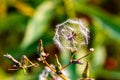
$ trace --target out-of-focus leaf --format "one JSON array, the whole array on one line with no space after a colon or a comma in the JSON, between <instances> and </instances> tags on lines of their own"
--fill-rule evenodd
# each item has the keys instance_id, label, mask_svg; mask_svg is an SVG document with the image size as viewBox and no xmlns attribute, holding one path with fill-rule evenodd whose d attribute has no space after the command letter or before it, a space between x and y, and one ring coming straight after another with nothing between
<instances>
[{"instance_id":1,"label":"out-of-focus leaf","mask_svg":"<svg viewBox=\"0 0 120 80\"><path fill-rule=\"evenodd\" d=\"M0 69L0 79L4 80L8 80L7 79L6 75L3 70Z\"/></svg>"},{"instance_id":2,"label":"out-of-focus leaf","mask_svg":"<svg viewBox=\"0 0 120 80\"><path fill-rule=\"evenodd\" d=\"M0 21L0 33L7 30L15 27L22 26L24 24L25 24L27 17L23 16L19 14L13 13L10 14L6 16L8 17L1 18Z\"/></svg>"},{"instance_id":3,"label":"out-of-focus leaf","mask_svg":"<svg viewBox=\"0 0 120 80\"><path fill-rule=\"evenodd\" d=\"M96 71L96 75L99 77L100 76L101 77L102 75L102 77L107 79L105 80L109 79L107 80L120 80L120 75L119 77L120 73L120 72L116 71L111 71L103 69L100 69Z\"/></svg>"},{"instance_id":4,"label":"out-of-focus leaf","mask_svg":"<svg viewBox=\"0 0 120 80\"><path fill-rule=\"evenodd\" d=\"M106 52L104 47L102 46L96 46L95 49L95 51L93 55L93 60L91 64L94 66L94 70L99 69L102 67L106 59Z\"/></svg>"},{"instance_id":5,"label":"out-of-focus leaf","mask_svg":"<svg viewBox=\"0 0 120 80\"><path fill-rule=\"evenodd\" d=\"M76 9L76 10L80 12L88 15L92 17L95 22L97 17L97 20L100 20L104 26L100 26L104 29L103 30L107 31L109 36L114 39L118 41L120 41L120 36L119 38L120 32L120 25L114 21L112 17L114 16L109 16L104 12L100 9L94 6L94 7L89 5L88 7L88 5L84 5L76 3L75 2L76 6L75 5Z\"/></svg>"},{"instance_id":6,"label":"out-of-focus leaf","mask_svg":"<svg viewBox=\"0 0 120 80\"><path fill-rule=\"evenodd\" d=\"M25 35L20 47L22 48L26 48L30 45L35 41L38 39L39 39L40 36L43 35L44 31L45 33L47 29L48 29L50 20L52 18L54 10L53 12L54 8L55 10L55 6L54 2L50 1L46 1L40 5L37 9L32 19L29 21L26 32L25 31Z\"/></svg>"},{"instance_id":7,"label":"out-of-focus leaf","mask_svg":"<svg viewBox=\"0 0 120 80\"><path fill-rule=\"evenodd\" d=\"M15 75L11 78L14 78L11 80L38 80L39 74L40 73L38 69L36 72L37 73L31 73L31 75L28 71L26 75L23 70L19 70L16 75Z\"/></svg>"},{"instance_id":8,"label":"out-of-focus leaf","mask_svg":"<svg viewBox=\"0 0 120 80\"><path fill-rule=\"evenodd\" d=\"M116 15L118 16L115 15L113 18L114 21L119 25L120 25L120 16Z\"/></svg>"},{"instance_id":9,"label":"out-of-focus leaf","mask_svg":"<svg viewBox=\"0 0 120 80\"><path fill-rule=\"evenodd\" d=\"M23 70L19 70L16 75L15 74L14 80L31 80L29 75L24 73L24 71Z\"/></svg>"}]
</instances>

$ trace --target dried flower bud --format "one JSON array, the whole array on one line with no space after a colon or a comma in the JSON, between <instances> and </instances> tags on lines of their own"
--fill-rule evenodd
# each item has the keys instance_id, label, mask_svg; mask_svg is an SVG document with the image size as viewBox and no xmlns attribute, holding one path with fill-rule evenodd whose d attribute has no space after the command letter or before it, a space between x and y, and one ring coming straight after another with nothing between
<instances>
[{"instance_id":1,"label":"dried flower bud","mask_svg":"<svg viewBox=\"0 0 120 80\"><path fill-rule=\"evenodd\" d=\"M7 54L3 56L6 57L10 59L12 56L11 55L7 53Z\"/></svg>"},{"instance_id":2,"label":"dried flower bud","mask_svg":"<svg viewBox=\"0 0 120 80\"><path fill-rule=\"evenodd\" d=\"M12 67L14 68L12 69L17 69L18 67L19 66L14 64Z\"/></svg>"},{"instance_id":3,"label":"dried flower bud","mask_svg":"<svg viewBox=\"0 0 120 80\"><path fill-rule=\"evenodd\" d=\"M42 60L39 58L36 59L40 62Z\"/></svg>"},{"instance_id":4,"label":"dried flower bud","mask_svg":"<svg viewBox=\"0 0 120 80\"><path fill-rule=\"evenodd\" d=\"M43 52L42 51L41 56L46 56L46 54L47 53Z\"/></svg>"},{"instance_id":5,"label":"dried flower bud","mask_svg":"<svg viewBox=\"0 0 120 80\"><path fill-rule=\"evenodd\" d=\"M82 64L80 65L84 64L80 61L78 60L72 60L72 63L75 64Z\"/></svg>"},{"instance_id":6,"label":"dried flower bud","mask_svg":"<svg viewBox=\"0 0 120 80\"><path fill-rule=\"evenodd\" d=\"M94 51L94 48L90 48L89 51L92 52Z\"/></svg>"}]
</instances>

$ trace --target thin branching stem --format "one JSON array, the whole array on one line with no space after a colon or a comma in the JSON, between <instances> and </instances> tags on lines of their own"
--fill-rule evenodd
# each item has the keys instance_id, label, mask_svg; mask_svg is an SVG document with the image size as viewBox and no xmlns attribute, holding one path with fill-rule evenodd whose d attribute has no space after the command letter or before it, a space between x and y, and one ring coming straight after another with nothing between
<instances>
[{"instance_id":1,"label":"thin branching stem","mask_svg":"<svg viewBox=\"0 0 120 80\"><path fill-rule=\"evenodd\" d=\"M67 64L60 69L61 71L73 63L68 63L70 64Z\"/></svg>"},{"instance_id":2,"label":"thin branching stem","mask_svg":"<svg viewBox=\"0 0 120 80\"><path fill-rule=\"evenodd\" d=\"M56 70L49 65L45 59L44 62L46 65L48 67L54 72L56 73ZM67 78L62 74L58 74L63 80L67 80Z\"/></svg>"},{"instance_id":3,"label":"thin branching stem","mask_svg":"<svg viewBox=\"0 0 120 80\"><path fill-rule=\"evenodd\" d=\"M22 64L9 54L8 53L5 55L3 55L13 61L15 63L19 65L20 66L22 66Z\"/></svg>"},{"instance_id":4,"label":"thin branching stem","mask_svg":"<svg viewBox=\"0 0 120 80\"><path fill-rule=\"evenodd\" d=\"M58 56L55 54L56 61L58 65L59 69L60 68L62 67L58 59Z\"/></svg>"},{"instance_id":5,"label":"thin branching stem","mask_svg":"<svg viewBox=\"0 0 120 80\"><path fill-rule=\"evenodd\" d=\"M83 56L76 60L78 60L78 61L88 56L89 55L91 54L89 53Z\"/></svg>"}]
</instances>

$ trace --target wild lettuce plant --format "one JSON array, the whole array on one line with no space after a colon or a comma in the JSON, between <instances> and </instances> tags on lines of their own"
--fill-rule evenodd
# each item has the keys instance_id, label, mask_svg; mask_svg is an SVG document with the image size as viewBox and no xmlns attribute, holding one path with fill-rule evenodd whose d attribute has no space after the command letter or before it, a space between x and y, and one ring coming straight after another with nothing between
<instances>
[{"instance_id":1,"label":"wild lettuce plant","mask_svg":"<svg viewBox=\"0 0 120 80\"><path fill-rule=\"evenodd\" d=\"M39 80L48 80L48 76L50 80L71 80L68 76L67 78L67 74L65 70L66 68L67 67L72 64L76 65L77 64L83 65L83 62L79 61L82 59L91 54L94 50L93 48L90 48L88 53L82 57L81 57L77 59L73 59L74 55L78 54L78 50L80 50L82 46L87 46L89 43L89 37L90 39L89 33L90 33L89 29L85 26L84 26L83 22L79 19L77 20L73 20L69 19L64 22L60 24L59 23L56 27L56 30L55 35L53 39L58 47L60 48L60 50L66 51L66 50L70 52L70 54L68 53L70 56L68 63L69 61L69 63L63 66L60 62L58 58L57 54L55 54L55 59L57 63L57 65L53 64L49 64L47 60L46 60L49 56L50 54L45 52L44 49L42 39L40 39L38 48L39 58L36 60L39 61L39 63L34 63L30 61L27 57L28 56L23 55L22 59L20 60L22 61L18 61L15 59L9 54L3 55L13 61L16 64L12 66L14 68L9 70L14 70L23 69L25 73L27 73L26 70L27 68L32 67L38 67L40 62L46 65L44 69L40 74L39 76ZM94 80L93 78L89 78L89 72L88 74L89 66L89 62L87 62L85 69L83 71L82 78L78 79L79 80ZM50 78L49 76L50 74Z\"/></svg>"}]
</instances>

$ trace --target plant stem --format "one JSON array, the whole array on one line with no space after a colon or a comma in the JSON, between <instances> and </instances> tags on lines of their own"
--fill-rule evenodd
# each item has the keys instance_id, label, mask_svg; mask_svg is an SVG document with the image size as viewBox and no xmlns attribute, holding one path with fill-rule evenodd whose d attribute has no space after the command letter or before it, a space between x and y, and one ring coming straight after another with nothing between
<instances>
[{"instance_id":1,"label":"plant stem","mask_svg":"<svg viewBox=\"0 0 120 80\"><path fill-rule=\"evenodd\" d=\"M62 70L69 66L71 63L70 63L68 64L67 64L60 69L61 70Z\"/></svg>"},{"instance_id":2,"label":"plant stem","mask_svg":"<svg viewBox=\"0 0 120 80\"><path fill-rule=\"evenodd\" d=\"M46 65L47 66L54 72L56 73L56 70L49 65L45 59L44 62ZM58 74L63 80L67 80L67 78L62 74Z\"/></svg>"},{"instance_id":3,"label":"plant stem","mask_svg":"<svg viewBox=\"0 0 120 80\"><path fill-rule=\"evenodd\" d=\"M85 55L84 56L79 58L80 59L76 59L78 60L82 59L91 54L89 53Z\"/></svg>"}]
</instances>

